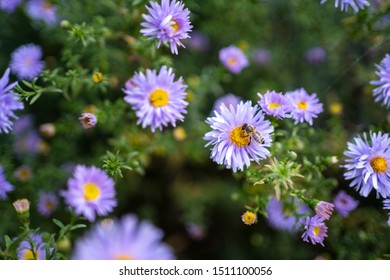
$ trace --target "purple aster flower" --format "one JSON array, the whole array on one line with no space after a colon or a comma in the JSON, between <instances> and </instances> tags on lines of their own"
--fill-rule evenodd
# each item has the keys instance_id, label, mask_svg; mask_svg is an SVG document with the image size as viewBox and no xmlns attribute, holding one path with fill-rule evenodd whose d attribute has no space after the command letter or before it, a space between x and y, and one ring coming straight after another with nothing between
<instances>
[{"instance_id":1,"label":"purple aster flower","mask_svg":"<svg viewBox=\"0 0 390 280\"><path fill-rule=\"evenodd\" d=\"M79 120L82 125L84 129L88 129L94 127L96 125L97 121L97 119L95 115L91 113L82 113L82 114L79 118Z\"/></svg>"},{"instance_id":2,"label":"purple aster flower","mask_svg":"<svg viewBox=\"0 0 390 280\"><path fill-rule=\"evenodd\" d=\"M288 97L290 101L291 107L291 117L295 120L295 124L300 123L307 122L312 126L313 120L317 115L323 111L323 105L319 101L317 97L316 93L309 95L305 89L301 88L296 90L286 93L286 97Z\"/></svg>"},{"instance_id":3,"label":"purple aster flower","mask_svg":"<svg viewBox=\"0 0 390 280\"><path fill-rule=\"evenodd\" d=\"M73 208L74 208L76 214L85 216L90 222L94 221L97 215L102 216L110 213L117 204L115 197L116 193L114 186L114 181L102 170L94 166L88 167L81 165L77 165L73 174L73 177L69 179L67 183L68 189L61 193L65 200L66 204Z\"/></svg>"},{"instance_id":4,"label":"purple aster flower","mask_svg":"<svg viewBox=\"0 0 390 280\"><path fill-rule=\"evenodd\" d=\"M180 40L189 38L188 32L192 31L192 26L190 23L189 17L190 11L186 8L184 8L184 4L175 0L161 0L161 5L155 2L151 2L150 7L146 6L146 7L150 15L142 15L145 21L141 23L142 28L141 33L145 36L158 39L158 49L162 43L165 44L170 44L170 49L173 54L178 54L178 46L185 47Z\"/></svg>"},{"instance_id":5,"label":"purple aster flower","mask_svg":"<svg viewBox=\"0 0 390 280\"><path fill-rule=\"evenodd\" d=\"M44 242L43 242L41 234L32 234L31 239L32 237L33 245L32 247L30 243L27 239L27 238L22 241L19 245L17 249L17 253L18 259L23 260L44 260L47 258L46 253L46 247ZM49 251L51 252L54 248L50 248Z\"/></svg>"},{"instance_id":6,"label":"purple aster flower","mask_svg":"<svg viewBox=\"0 0 390 280\"><path fill-rule=\"evenodd\" d=\"M357 13L359 10L360 9L364 9L365 6L369 6L370 5L369 1L365 0L335 0L335 6L337 9L340 4L341 11L347 11L349 7L352 7ZM328 0L321 0L321 4L325 3Z\"/></svg>"},{"instance_id":7,"label":"purple aster flower","mask_svg":"<svg viewBox=\"0 0 390 280\"><path fill-rule=\"evenodd\" d=\"M266 147L270 147L272 142L271 134L274 130L269 121L264 120L264 116L262 112L258 110L257 104L253 108L250 100L243 104L242 100L235 108L231 104L229 108L222 104L220 108L221 112L215 112L215 116L207 118L206 123L211 126L212 131L206 133L204 137L207 142L206 147L212 144L211 158L219 164L224 164L226 168L231 169L235 172L238 170L243 170L245 166L249 167L252 160L258 162L266 157L270 154ZM249 134L245 127L251 128L252 132Z\"/></svg>"},{"instance_id":8,"label":"purple aster flower","mask_svg":"<svg viewBox=\"0 0 390 280\"><path fill-rule=\"evenodd\" d=\"M131 105L136 112L138 119L137 124L142 124L142 127L150 126L153 133L157 128L161 130L170 123L175 127L177 120L182 121L184 120L184 114L188 112L185 109L189 102L185 101L186 94L185 90L187 86L183 84L183 80L181 76L178 81L174 81L175 76L172 72L172 69L165 66L163 66L158 74L157 74L155 70L146 70L146 76L142 73L136 73L132 79L133 87L129 89L128 88L122 89L126 95L124 100Z\"/></svg>"},{"instance_id":9,"label":"purple aster flower","mask_svg":"<svg viewBox=\"0 0 390 280\"><path fill-rule=\"evenodd\" d=\"M334 198L334 207L335 209L340 215L344 217L348 217L350 212L356 209L359 203L358 201L354 199L343 191L339 191L337 195Z\"/></svg>"},{"instance_id":10,"label":"purple aster flower","mask_svg":"<svg viewBox=\"0 0 390 280\"><path fill-rule=\"evenodd\" d=\"M263 95L259 93L257 94L260 98L259 104L262 110L268 115L276 117L280 119L285 118L290 116L289 112L291 111L291 106L289 101L282 93L278 93L274 91L270 91L266 90L268 91Z\"/></svg>"},{"instance_id":11,"label":"purple aster flower","mask_svg":"<svg viewBox=\"0 0 390 280\"><path fill-rule=\"evenodd\" d=\"M383 201L383 206L384 204L383 208L385 209L388 209L389 211L390 207L390 199L387 199ZM390 224L390 212L389 214L389 218L387 223L388 223L389 226Z\"/></svg>"},{"instance_id":12,"label":"purple aster flower","mask_svg":"<svg viewBox=\"0 0 390 280\"><path fill-rule=\"evenodd\" d=\"M283 230L291 232L297 231L299 225L297 217L310 213L310 209L303 203L299 202L294 198L293 203L284 203L275 197L271 197L266 207L267 219L268 224L273 228L279 230Z\"/></svg>"},{"instance_id":13,"label":"purple aster flower","mask_svg":"<svg viewBox=\"0 0 390 280\"><path fill-rule=\"evenodd\" d=\"M253 61L257 64L260 65L268 65L271 61L271 54L269 50L261 48L259 48L255 50L252 56Z\"/></svg>"},{"instance_id":14,"label":"purple aster flower","mask_svg":"<svg viewBox=\"0 0 390 280\"><path fill-rule=\"evenodd\" d=\"M304 226L305 231L302 236L302 238L305 242L309 242L309 238L311 243L315 245L316 244L318 243L324 246L323 241L326 236L327 238L327 229L328 229L324 222L319 216L316 215L312 217L306 217L306 219L301 219L300 221Z\"/></svg>"},{"instance_id":15,"label":"purple aster flower","mask_svg":"<svg viewBox=\"0 0 390 280\"><path fill-rule=\"evenodd\" d=\"M41 47L37 45L33 44L26 44L28 45L23 45L16 49L11 55L11 59L10 66L11 70L19 79L32 80L40 75L44 67L44 62L41 60L43 55Z\"/></svg>"},{"instance_id":16,"label":"purple aster flower","mask_svg":"<svg viewBox=\"0 0 390 280\"><path fill-rule=\"evenodd\" d=\"M9 81L9 77L10 69L7 69L3 75L0 80L0 133L4 132L7 133L12 130L12 123L11 119L18 119L14 113L15 110L20 110L24 108L23 102L20 102L18 96L11 90L16 86L17 82L8 85Z\"/></svg>"},{"instance_id":17,"label":"purple aster flower","mask_svg":"<svg viewBox=\"0 0 390 280\"><path fill-rule=\"evenodd\" d=\"M221 113L221 109L220 108L222 104L229 108L231 104L234 108L235 107L239 104L242 99L239 97L231 93L229 93L217 99L213 106L212 113L213 115L215 110L216 111L219 113Z\"/></svg>"},{"instance_id":18,"label":"purple aster flower","mask_svg":"<svg viewBox=\"0 0 390 280\"><path fill-rule=\"evenodd\" d=\"M224 66L231 72L235 74L239 73L245 68L249 65L249 63L243 51L237 47L235 46L231 46L224 48L219 51L219 59Z\"/></svg>"},{"instance_id":19,"label":"purple aster flower","mask_svg":"<svg viewBox=\"0 0 390 280\"><path fill-rule=\"evenodd\" d=\"M325 50L321 47L314 47L309 49L308 49L305 54L306 61L311 64L319 64L323 62L326 58L326 54Z\"/></svg>"},{"instance_id":20,"label":"purple aster flower","mask_svg":"<svg viewBox=\"0 0 390 280\"><path fill-rule=\"evenodd\" d=\"M128 214L119 219L109 220L107 219L96 225L80 239L76 241L72 258L76 260L166 260L175 258L172 250L169 246L162 242L163 232L152 224L147 221L139 221L135 215Z\"/></svg>"},{"instance_id":21,"label":"purple aster flower","mask_svg":"<svg viewBox=\"0 0 390 280\"><path fill-rule=\"evenodd\" d=\"M30 0L26 5L26 11L27 13L32 19L44 21L48 26L52 26L58 22L57 13L57 8L53 5L47 0Z\"/></svg>"},{"instance_id":22,"label":"purple aster flower","mask_svg":"<svg viewBox=\"0 0 390 280\"><path fill-rule=\"evenodd\" d=\"M190 222L185 225L186 230L192 239L197 240L203 240L206 234L205 229L201 226L195 223L191 222Z\"/></svg>"},{"instance_id":23,"label":"purple aster flower","mask_svg":"<svg viewBox=\"0 0 390 280\"><path fill-rule=\"evenodd\" d=\"M14 188L6 179L3 168L0 164L0 199L7 199L7 193L13 190L14 190Z\"/></svg>"},{"instance_id":24,"label":"purple aster flower","mask_svg":"<svg viewBox=\"0 0 390 280\"><path fill-rule=\"evenodd\" d=\"M58 203L58 198L56 194L52 192L47 193L41 192L40 191L37 207L39 213L43 216L48 217L57 209Z\"/></svg>"},{"instance_id":25,"label":"purple aster flower","mask_svg":"<svg viewBox=\"0 0 390 280\"><path fill-rule=\"evenodd\" d=\"M319 217L324 220L329 220L333 212L334 206L334 204L327 202L323 201L319 201L316 205L314 209L314 210Z\"/></svg>"},{"instance_id":26,"label":"purple aster flower","mask_svg":"<svg viewBox=\"0 0 390 280\"><path fill-rule=\"evenodd\" d=\"M386 54L384 58L382 60L379 65L376 65L379 71L375 72L379 79L380 80L371 81L370 84L378 86L373 90L373 94L375 98L375 102L380 102L389 109L390 105L390 55Z\"/></svg>"},{"instance_id":27,"label":"purple aster flower","mask_svg":"<svg viewBox=\"0 0 390 280\"><path fill-rule=\"evenodd\" d=\"M23 182L26 182L31 179L33 173L30 167L26 165L23 165L19 167L14 171L14 175L19 181Z\"/></svg>"},{"instance_id":28,"label":"purple aster flower","mask_svg":"<svg viewBox=\"0 0 390 280\"><path fill-rule=\"evenodd\" d=\"M189 38L186 40L186 44L190 50L192 50L196 52L203 52L208 50L209 48L209 40L207 36L201 32L197 31L194 31L191 36L191 38Z\"/></svg>"},{"instance_id":29,"label":"purple aster flower","mask_svg":"<svg viewBox=\"0 0 390 280\"><path fill-rule=\"evenodd\" d=\"M349 187L354 187L362 196L367 197L373 188L375 189L377 197L381 196L385 198L390 196L390 139L388 134L370 132L370 142L366 134L364 134L362 139L360 136L354 138L355 143L347 142L348 150L343 153L348 158L345 160L346 164L341 166L346 169L344 176L346 180L352 180Z\"/></svg>"},{"instance_id":30,"label":"purple aster flower","mask_svg":"<svg viewBox=\"0 0 390 280\"><path fill-rule=\"evenodd\" d=\"M9 13L10 13L14 12L19 5L20 5L21 1L22 0L0 0L0 10L3 10Z\"/></svg>"}]
</instances>

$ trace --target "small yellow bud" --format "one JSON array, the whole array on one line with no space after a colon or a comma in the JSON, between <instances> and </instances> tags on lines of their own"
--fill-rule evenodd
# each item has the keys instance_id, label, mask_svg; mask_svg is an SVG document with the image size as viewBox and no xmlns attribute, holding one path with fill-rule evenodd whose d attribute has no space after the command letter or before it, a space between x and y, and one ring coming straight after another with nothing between
<instances>
[{"instance_id":1,"label":"small yellow bud","mask_svg":"<svg viewBox=\"0 0 390 280\"><path fill-rule=\"evenodd\" d=\"M178 127L173 130L173 134L174 138L178 141L182 141L186 139L187 135L186 136L186 132L183 127Z\"/></svg>"},{"instance_id":2,"label":"small yellow bud","mask_svg":"<svg viewBox=\"0 0 390 280\"><path fill-rule=\"evenodd\" d=\"M103 80L103 74L100 72L94 72L92 76L92 80L97 84L102 82Z\"/></svg>"}]
</instances>

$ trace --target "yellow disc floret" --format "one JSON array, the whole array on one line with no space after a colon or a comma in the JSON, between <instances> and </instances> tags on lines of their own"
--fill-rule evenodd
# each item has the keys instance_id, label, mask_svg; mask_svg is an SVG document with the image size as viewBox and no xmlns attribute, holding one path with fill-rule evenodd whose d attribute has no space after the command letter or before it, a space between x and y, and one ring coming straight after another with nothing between
<instances>
[{"instance_id":1,"label":"yellow disc floret","mask_svg":"<svg viewBox=\"0 0 390 280\"><path fill-rule=\"evenodd\" d=\"M299 101L297 104L298 108L302 110L307 110L308 106L307 102L303 101Z\"/></svg>"},{"instance_id":2,"label":"yellow disc floret","mask_svg":"<svg viewBox=\"0 0 390 280\"><path fill-rule=\"evenodd\" d=\"M315 236L318 236L320 234L321 230L321 226L317 226L313 228L313 232Z\"/></svg>"},{"instance_id":3,"label":"yellow disc floret","mask_svg":"<svg viewBox=\"0 0 390 280\"><path fill-rule=\"evenodd\" d=\"M250 138L248 134L242 129L242 126L236 126L230 133L230 141L237 146L241 147L242 146L248 146L250 142Z\"/></svg>"},{"instance_id":4,"label":"yellow disc floret","mask_svg":"<svg viewBox=\"0 0 390 280\"><path fill-rule=\"evenodd\" d=\"M382 173L386 172L388 166L387 162L384 158L380 156L375 156L377 157L372 158L370 162L370 164L374 171L378 173Z\"/></svg>"},{"instance_id":5,"label":"yellow disc floret","mask_svg":"<svg viewBox=\"0 0 390 280\"><path fill-rule=\"evenodd\" d=\"M92 183L86 183L84 186L84 198L88 201L95 200L99 197L100 193L100 189L99 188L96 184Z\"/></svg>"},{"instance_id":6,"label":"yellow disc floret","mask_svg":"<svg viewBox=\"0 0 390 280\"><path fill-rule=\"evenodd\" d=\"M280 107L280 104L278 103L270 103L268 106L269 109L275 109Z\"/></svg>"},{"instance_id":7,"label":"yellow disc floret","mask_svg":"<svg viewBox=\"0 0 390 280\"><path fill-rule=\"evenodd\" d=\"M155 107L160 107L165 106L167 105L169 100L167 91L159 88L152 92L149 98L151 104Z\"/></svg>"},{"instance_id":8,"label":"yellow disc floret","mask_svg":"<svg viewBox=\"0 0 390 280\"><path fill-rule=\"evenodd\" d=\"M257 217L256 213L250 211L246 211L241 217L244 224L245 223L247 225L251 225L255 223L257 221Z\"/></svg>"}]
</instances>

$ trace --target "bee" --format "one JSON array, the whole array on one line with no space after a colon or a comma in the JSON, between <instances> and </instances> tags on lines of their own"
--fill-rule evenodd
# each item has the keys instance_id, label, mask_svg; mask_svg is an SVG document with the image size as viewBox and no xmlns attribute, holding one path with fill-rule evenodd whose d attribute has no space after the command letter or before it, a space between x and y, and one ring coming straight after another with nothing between
<instances>
[{"instance_id":1,"label":"bee","mask_svg":"<svg viewBox=\"0 0 390 280\"><path fill-rule=\"evenodd\" d=\"M262 134L253 126L246 123L245 122L242 126L242 130L250 137L250 140L252 139L258 144L259 144L263 145L265 142L265 140ZM249 140L249 142L248 146L251 143Z\"/></svg>"}]
</instances>

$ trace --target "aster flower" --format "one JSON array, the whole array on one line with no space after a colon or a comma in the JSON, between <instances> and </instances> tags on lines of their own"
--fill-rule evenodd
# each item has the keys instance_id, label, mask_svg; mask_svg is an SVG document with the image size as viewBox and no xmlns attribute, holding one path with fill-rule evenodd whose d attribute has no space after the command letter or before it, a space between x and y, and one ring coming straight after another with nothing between
<instances>
[{"instance_id":1,"label":"aster flower","mask_svg":"<svg viewBox=\"0 0 390 280\"><path fill-rule=\"evenodd\" d=\"M26 5L26 12L31 18L36 20L40 20L44 22L49 26L51 26L57 23L58 22L57 13L57 8L52 4L51 4L49 0L30 0Z\"/></svg>"},{"instance_id":2,"label":"aster flower","mask_svg":"<svg viewBox=\"0 0 390 280\"><path fill-rule=\"evenodd\" d=\"M66 204L74 209L76 214L85 216L90 222L94 221L97 215L102 216L110 213L117 204L115 197L116 193L114 186L114 181L102 170L94 166L88 167L81 165L77 165L73 174L73 177L68 180L67 185L68 189L61 193L65 200Z\"/></svg>"},{"instance_id":3,"label":"aster flower","mask_svg":"<svg viewBox=\"0 0 390 280\"><path fill-rule=\"evenodd\" d=\"M92 113L82 113L82 114L79 118L79 120L84 129L87 129L91 128L95 126L97 122L97 120L96 116Z\"/></svg>"},{"instance_id":4,"label":"aster flower","mask_svg":"<svg viewBox=\"0 0 390 280\"><path fill-rule=\"evenodd\" d=\"M323 105L319 101L316 94L314 93L310 95L307 93L305 89L302 88L292 91L286 93L286 97L288 97L290 101L291 107L291 117L295 120L295 124L299 123L308 122L311 126L313 122L313 118L316 118L323 110Z\"/></svg>"},{"instance_id":5,"label":"aster flower","mask_svg":"<svg viewBox=\"0 0 390 280\"><path fill-rule=\"evenodd\" d=\"M266 207L267 219L268 224L273 228L279 230L283 230L293 232L298 230L298 217L302 215L310 213L310 209L303 203L299 202L295 199L290 203L284 203L280 200L275 197L271 197Z\"/></svg>"},{"instance_id":6,"label":"aster flower","mask_svg":"<svg viewBox=\"0 0 390 280\"><path fill-rule=\"evenodd\" d=\"M10 66L11 70L19 79L32 80L41 74L44 67L44 63L42 59L43 54L40 46L33 44L26 44L28 45L23 45L16 49L11 55L11 59Z\"/></svg>"},{"instance_id":7,"label":"aster flower","mask_svg":"<svg viewBox=\"0 0 390 280\"><path fill-rule=\"evenodd\" d=\"M219 98L215 101L213 106L212 113L214 113L214 111L221 113L220 108L223 103L227 108L229 108L231 104L234 107L236 107L242 99L239 97L231 93L229 93Z\"/></svg>"},{"instance_id":8,"label":"aster flower","mask_svg":"<svg viewBox=\"0 0 390 280\"><path fill-rule=\"evenodd\" d=\"M242 100L235 108L231 104L229 108L222 104L220 108L221 112L215 112L215 116L207 118L206 123L211 126L212 131L206 133L204 138L207 142L206 147L212 145L211 158L219 164L224 164L226 168L231 169L235 172L238 170L243 170L245 165L249 168L251 161L260 162L258 161L265 158L270 154L266 147L270 147L272 142L271 134L274 130L269 121L264 120L264 116L262 112L258 110L257 104L253 108L250 100L243 104ZM252 126L254 130L260 133L263 143L256 143L243 128L244 124Z\"/></svg>"},{"instance_id":9,"label":"aster flower","mask_svg":"<svg viewBox=\"0 0 390 280\"><path fill-rule=\"evenodd\" d=\"M326 54L325 50L321 47L314 47L309 49L308 49L305 54L306 61L311 64L319 64L323 62L326 58Z\"/></svg>"},{"instance_id":10,"label":"aster flower","mask_svg":"<svg viewBox=\"0 0 390 280\"><path fill-rule=\"evenodd\" d=\"M18 259L23 260L44 260L47 258L46 253L46 247L44 242L43 242L41 234L32 234L31 238L33 242L33 246L31 246L31 245L27 238L22 241L19 245L17 249L17 253ZM50 248L49 250L50 252L54 249Z\"/></svg>"},{"instance_id":11,"label":"aster flower","mask_svg":"<svg viewBox=\"0 0 390 280\"><path fill-rule=\"evenodd\" d=\"M12 130L12 123L11 119L17 119L16 114L15 116L14 111L23 109L24 107L23 103L19 101L19 99L16 94L13 93L12 90L17 84L16 82L8 85L9 81L9 77L10 69L7 69L3 75L0 80L0 133L4 132L7 133Z\"/></svg>"},{"instance_id":12,"label":"aster flower","mask_svg":"<svg viewBox=\"0 0 390 280\"><path fill-rule=\"evenodd\" d=\"M327 237L327 229L328 229L324 222L319 216L316 215L312 217L306 217L306 219L301 219L300 223L304 225L304 227L305 231L302 236L302 238L305 242L309 242L309 238L311 243L315 245L316 244L318 243L324 246L323 242L325 237Z\"/></svg>"},{"instance_id":13,"label":"aster flower","mask_svg":"<svg viewBox=\"0 0 390 280\"><path fill-rule=\"evenodd\" d=\"M145 36L159 39L157 47L159 48L161 44L170 44L170 49L173 54L178 54L178 46L185 47L181 41L189 37L188 33L192 30L192 26L190 23L189 17L190 11L186 8L184 8L184 4L180 1L172 0L161 0L161 5L155 2L151 2L150 7L145 6L149 13L149 15L142 14L145 21L141 23L142 28L141 33Z\"/></svg>"},{"instance_id":14,"label":"aster flower","mask_svg":"<svg viewBox=\"0 0 390 280\"><path fill-rule=\"evenodd\" d=\"M15 189L14 188L8 181L7 181L5 176L3 167L0 164L0 199L6 199L7 197L7 193Z\"/></svg>"},{"instance_id":15,"label":"aster flower","mask_svg":"<svg viewBox=\"0 0 390 280\"><path fill-rule=\"evenodd\" d=\"M23 182L26 182L31 179L32 175L32 171L30 167L26 165L23 165L19 167L14 171L14 175L19 181Z\"/></svg>"},{"instance_id":16,"label":"aster flower","mask_svg":"<svg viewBox=\"0 0 390 280\"><path fill-rule=\"evenodd\" d=\"M271 91L267 90L267 92L263 95L259 93L257 94L260 98L259 104L262 110L268 115L276 117L280 119L284 118L289 117L290 107L290 103L288 99L281 93L278 93L274 91Z\"/></svg>"},{"instance_id":17,"label":"aster flower","mask_svg":"<svg viewBox=\"0 0 390 280\"><path fill-rule=\"evenodd\" d=\"M347 11L349 7L352 7L357 13L359 10L360 9L364 9L365 7L370 5L369 1L365 0L335 0L335 6L337 9L340 4L341 11ZM326 2L328 0L322 0L321 3L322 4Z\"/></svg>"},{"instance_id":18,"label":"aster flower","mask_svg":"<svg viewBox=\"0 0 390 280\"><path fill-rule=\"evenodd\" d=\"M241 217L243 223L247 225L251 225L255 223L256 221L257 223L257 217L256 213L250 211L246 211Z\"/></svg>"},{"instance_id":19,"label":"aster flower","mask_svg":"<svg viewBox=\"0 0 390 280\"><path fill-rule=\"evenodd\" d=\"M137 124L142 124L142 129L149 125L153 133L157 128L161 130L170 123L175 127L176 125L176 121L184 121L184 114L188 112L185 109L188 104L185 100L186 94L185 90L187 86L183 84L183 80L181 76L177 81L174 81L175 76L171 68L163 66L158 74L157 74L155 70L146 70L146 75L137 72L131 80L132 84L132 87L128 86L123 90L126 95L124 100L131 105L136 112L138 119Z\"/></svg>"},{"instance_id":20,"label":"aster flower","mask_svg":"<svg viewBox=\"0 0 390 280\"><path fill-rule=\"evenodd\" d=\"M193 31L190 39L189 37L186 41L188 48L196 52L203 52L208 50L209 48L209 40L207 36L201 32L197 31Z\"/></svg>"},{"instance_id":21,"label":"aster flower","mask_svg":"<svg viewBox=\"0 0 390 280\"><path fill-rule=\"evenodd\" d=\"M0 10L3 10L9 13L10 13L14 12L19 5L20 5L21 1L22 0L0 0Z\"/></svg>"},{"instance_id":22,"label":"aster flower","mask_svg":"<svg viewBox=\"0 0 390 280\"><path fill-rule=\"evenodd\" d=\"M185 228L188 233L192 239L197 240L203 240L206 234L205 229L201 226L197 224L192 222L188 222L187 224L186 222Z\"/></svg>"},{"instance_id":23,"label":"aster flower","mask_svg":"<svg viewBox=\"0 0 390 280\"><path fill-rule=\"evenodd\" d=\"M385 106L388 108L390 107L390 55L386 54L384 58L382 60L379 65L376 65L379 71L375 72L379 79L380 80L371 81L370 84L378 86L373 90L373 94L375 98L375 102L380 102Z\"/></svg>"},{"instance_id":24,"label":"aster flower","mask_svg":"<svg viewBox=\"0 0 390 280\"><path fill-rule=\"evenodd\" d=\"M58 205L58 198L56 194L52 192L44 193L45 192L40 192L37 207L38 211L42 216L49 217L56 209Z\"/></svg>"},{"instance_id":25,"label":"aster flower","mask_svg":"<svg viewBox=\"0 0 390 280\"><path fill-rule=\"evenodd\" d=\"M314 209L316 213L321 219L325 220L329 220L333 212L334 206L334 204L327 202L323 201L319 201L316 205Z\"/></svg>"},{"instance_id":26,"label":"aster flower","mask_svg":"<svg viewBox=\"0 0 390 280\"><path fill-rule=\"evenodd\" d=\"M147 221L139 221L135 215L127 214L120 219L106 220L90 229L82 238L76 241L72 257L72 259L79 260L161 260L174 259L173 251L169 246L162 242L163 232L152 224Z\"/></svg>"},{"instance_id":27,"label":"aster flower","mask_svg":"<svg viewBox=\"0 0 390 280\"><path fill-rule=\"evenodd\" d=\"M341 216L345 217L349 216L350 212L356 209L359 203L358 201L354 199L345 192L343 191L339 191L337 195L334 198L334 207L335 209Z\"/></svg>"},{"instance_id":28,"label":"aster flower","mask_svg":"<svg viewBox=\"0 0 390 280\"><path fill-rule=\"evenodd\" d=\"M383 208L385 209L388 209L389 211L390 207L390 199L387 199L383 201L383 206L384 204ZM389 226L390 224L390 212L389 214L389 218L387 223L388 223Z\"/></svg>"},{"instance_id":29,"label":"aster flower","mask_svg":"<svg viewBox=\"0 0 390 280\"><path fill-rule=\"evenodd\" d=\"M346 164L340 166L346 169L344 176L346 180L353 180L350 183L350 187L354 187L362 196L367 197L373 188L375 189L377 197L381 196L385 198L390 196L390 139L388 134L370 132L370 139L368 139L367 134L363 134L363 138L360 136L354 138L354 142L347 142L348 148L344 153L347 158L345 159Z\"/></svg>"},{"instance_id":30,"label":"aster flower","mask_svg":"<svg viewBox=\"0 0 390 280\"><path fill-rule=\"evenodd\" d=\"M249 65L249 63L243 51L239 48L235 46L231 46L224 48L219 51L219 59L222 64L231 72L235 74L238 74L245 68Z\"/></svg>"}]
</instances>

